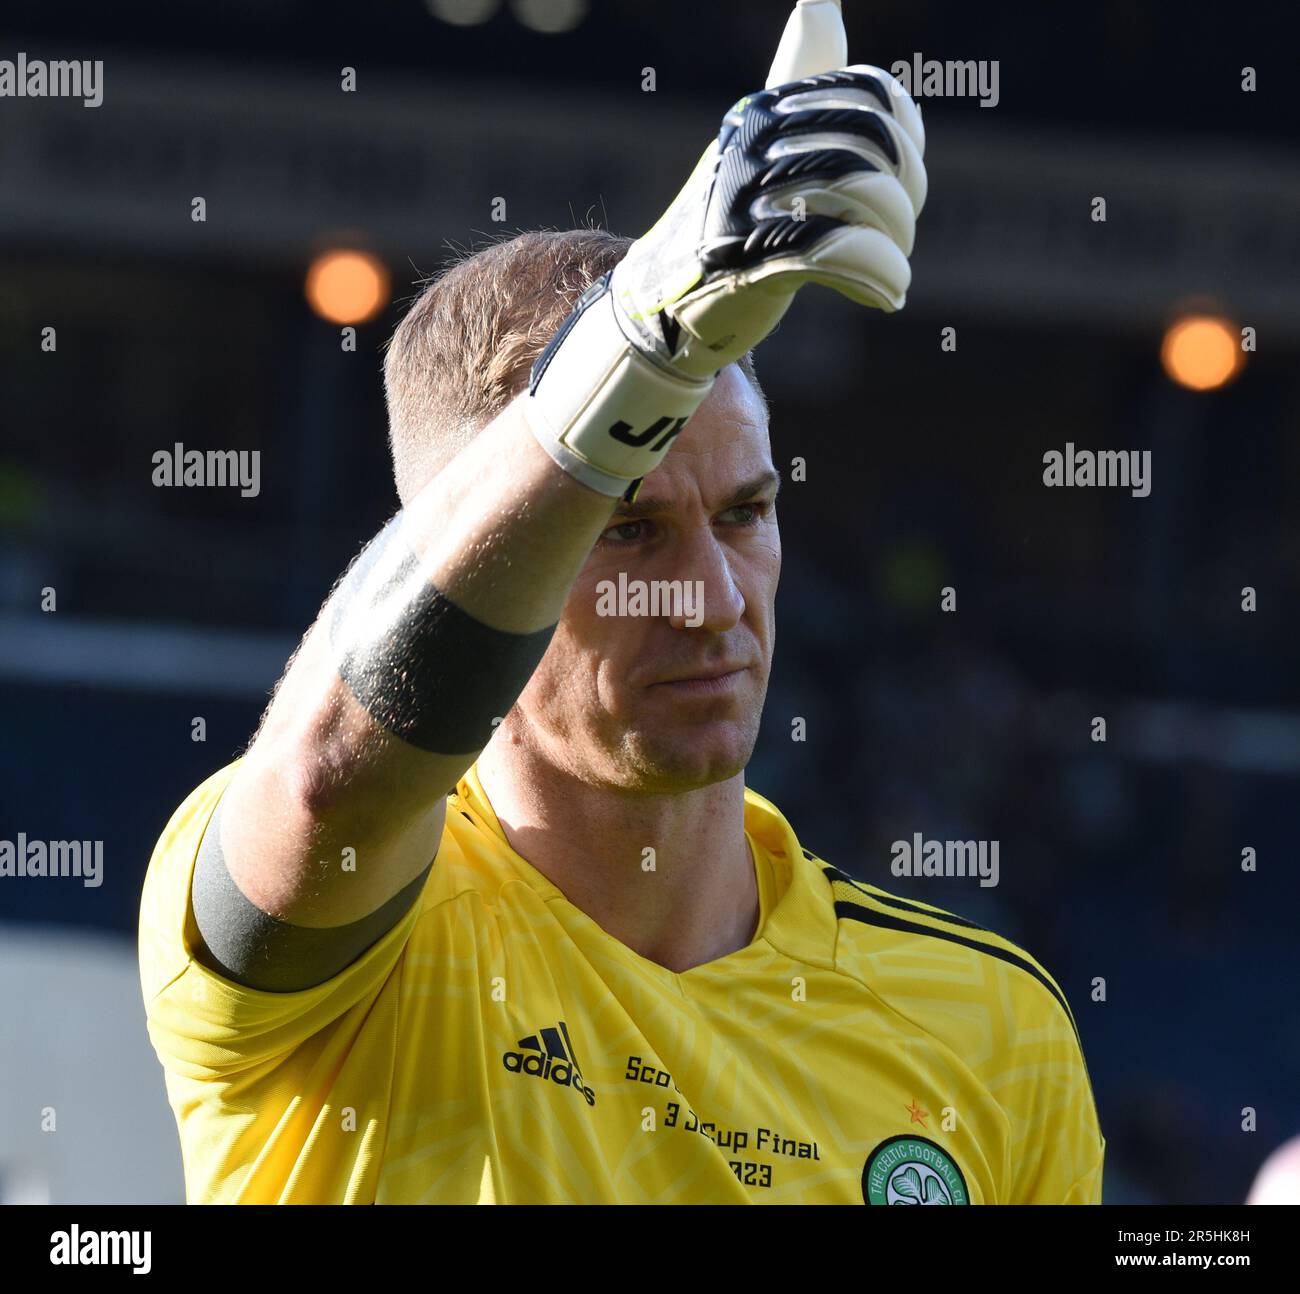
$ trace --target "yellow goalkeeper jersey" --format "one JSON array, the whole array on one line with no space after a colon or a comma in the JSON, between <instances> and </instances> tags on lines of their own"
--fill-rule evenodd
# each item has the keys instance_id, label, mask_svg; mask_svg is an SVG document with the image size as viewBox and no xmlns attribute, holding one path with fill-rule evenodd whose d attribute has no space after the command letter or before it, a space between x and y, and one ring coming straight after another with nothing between
<instances>
[{"instance_id":1,"label":"yellow goalkeeper jersey","mask_svg":"<svg viewBox=\"0 0 1300 1294\"><path fill-rule=\"evenodd\" d=\"M857 883L804 848L773 804L746 789L745 822L759 881L761 918L751 943L730 955L677 974L638 955L605 932L509 846L472 767L449 800L446 829L421 897L391 931L332 979L308 990L274 994L237 985L198 962L189 887L200 837L237 764L226 766L192 793L169 822L151 858L141 906L140 960L148 1023L179 1129L190 1202L311 1203L825 1203L829 1204L1099 1203L1104 1147L1075 1024L1061 989L1033 958L998 935L936 908Z\"/></svg>"}]
</instances>

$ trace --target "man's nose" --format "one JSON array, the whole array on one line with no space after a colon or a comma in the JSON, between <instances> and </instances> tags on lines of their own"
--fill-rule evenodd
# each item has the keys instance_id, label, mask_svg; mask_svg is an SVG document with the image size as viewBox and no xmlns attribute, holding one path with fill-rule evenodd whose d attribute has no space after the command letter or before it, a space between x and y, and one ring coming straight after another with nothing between
<instances>
[{"instance_id":1,"label":"man's nose","mask_svg":"<svg viewBox=\"0 0 1300 1294\"><path fill-rule=\"evenodd\" d=\"M673 579L681 582L681 599L674 597L668 619L675 629L702 629L717 633L732 629L740 622L746 607L745 599L736 581L726 548L719 543L709 527L703 526L682 537L680 550L672 574Z\"/></svg>"}]
</instances>

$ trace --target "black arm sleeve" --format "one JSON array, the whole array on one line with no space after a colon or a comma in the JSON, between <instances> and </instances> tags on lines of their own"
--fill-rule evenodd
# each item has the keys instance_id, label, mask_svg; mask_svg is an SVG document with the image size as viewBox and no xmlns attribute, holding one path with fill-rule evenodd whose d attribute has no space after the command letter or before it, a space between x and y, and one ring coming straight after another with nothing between
<instances>
[{"instance_id":1,"label":"black arm sleeve","mask_svg":"<svg viewBox=\"0 0 1300 1294\"><path fill-rule=\"evenodd\" d=\"M208 825L197 855L191 890L193 912L204 947L195 953L203 964L230 980L254 989L273 992L291 992L313 987L335 976L393 928L418 898L433 862L389 900L368 915L342 926L326 928L300 927L267 915L246 897L230 875L220 843L220 802Z\"/></svg>"}]
</instances>

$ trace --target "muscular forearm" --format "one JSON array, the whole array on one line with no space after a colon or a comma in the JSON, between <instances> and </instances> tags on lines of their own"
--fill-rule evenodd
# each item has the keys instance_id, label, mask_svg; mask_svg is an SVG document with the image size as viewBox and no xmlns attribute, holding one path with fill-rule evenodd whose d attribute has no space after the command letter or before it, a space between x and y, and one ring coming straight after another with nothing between
<instances>
[{"instance_id":1,"label":"muscular forearm","mask_svg":"<svg viewBox=\"0 0 1300 1294\"><path fill-rule=\"evenodd\" d=\"M433 480L406 508L412 536L421 545L431 580L462 609L486 625L519 635L555 625L573 581L617 502L586 488L560 469L538 445L523 418L524 395L512 404Z\"/></svg>"}]
</instances>

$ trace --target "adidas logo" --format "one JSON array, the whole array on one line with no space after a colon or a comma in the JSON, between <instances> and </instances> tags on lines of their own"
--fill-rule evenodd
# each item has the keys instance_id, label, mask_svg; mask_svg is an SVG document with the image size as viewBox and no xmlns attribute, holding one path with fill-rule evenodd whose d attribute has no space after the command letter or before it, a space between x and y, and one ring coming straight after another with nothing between
<instances>
[{"instance_id":1,"label":"adidas logo","mask_svg":"<svg viewBox=\"0 0 1300 1294\"><path fill-rule=\"evenodd\" d=\"M503 1065L510 1072L526 1074L551 1081L561 1086L575 1088L582 1094L589 1106L594 1106L596 1097L592 1089L585 1085L566 1025L561 1020L557 1027L543 1028L538 1034L519 1039L517 1051L506 1050L503 1055Z\"/></svg>"}]
</instances>

